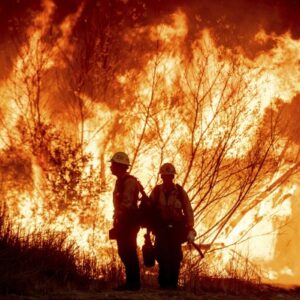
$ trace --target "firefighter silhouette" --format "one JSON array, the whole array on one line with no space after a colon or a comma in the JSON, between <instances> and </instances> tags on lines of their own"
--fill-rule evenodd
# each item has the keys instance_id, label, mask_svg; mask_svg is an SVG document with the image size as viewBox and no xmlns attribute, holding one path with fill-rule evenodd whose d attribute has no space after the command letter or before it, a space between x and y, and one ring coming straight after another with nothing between
<instances>
[{"instance_id":1,"label":"firefighter silhouette","mask_svg":"<svg viewBox=\"0 0 300 300\"><path fill-rule=\"evenodd\" d=\"M155 236L155 253L159 266L158 282L161 289L176 289L178 285L178 280L180 268L180 264L183 256L181 246L184 241L193 242L196 235L194 228L194 217L192 208L187 194L181 186L173 182L176 173L174 165L165 162L161 167L159 172L163 183L155 186L150 196L150 201L152 206L156 212L153 216L152 228L151 229Z\"/></svg>"},{"instance_id":2,"label":"firefighter silhouette","mask_svg":"<svg viewBox=\"0 0 300 300\"><path fill-rule=\"evenodd\" d=\"M117 177L113 194L114 215L113 220L114 226L110 233L110 238L116 239L117 243L118 251L121 260L125 267L126 279L125 283L117 287L117 290L136 290L140 289L140 273L139 262L137 252L137 244L136 240L139 229L139 224L136 217L138 209L137 204L138 200L139 188L137 179L128 173L128 168L130 164L128 156L123 152L116 152L110 160L111 164L111 171L113 175Z\"/></svg>"}]
</instances>

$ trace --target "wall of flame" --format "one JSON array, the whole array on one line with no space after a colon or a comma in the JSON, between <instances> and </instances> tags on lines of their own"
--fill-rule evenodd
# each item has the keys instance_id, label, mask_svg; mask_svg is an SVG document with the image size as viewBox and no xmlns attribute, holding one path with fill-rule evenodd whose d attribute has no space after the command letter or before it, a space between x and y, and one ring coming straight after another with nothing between
<instances>
[{"instance_id":1,"label":"wall of flame","mask_svg":"<svg viewBox=\"0 0 300 300\"><path fill-rule=\"evenodd\" d=\"M39 122L50 124L74 139L80 140L84 145L84 152L94 155L89 166L99 170L104 188L99 195L99 200L90 221L84 222L78 211L61 213L50 222L46 217L44 196L41 188L46 177L49 162L41 152L37 153L24 143L24 154L17 153L15 160L19 161L20 178L16 181L24 186L22 193L18 192L18 185L12 185L6 198L9 215L17 226L33 231L38 227L46 227L56 231L67 231L70 238L75 240L82 250L97 256L108 242L106 232L112 217L111 190L114 183L108 169L107 161L114 151L123 149L128 152L133 163L132 173L138 176L149 192L159 179L157 173L161 163L168 160L176 165L179 175L177 180L185 184L195 207L201 194L195 194L193 184L196 173L191 172L189 177L184 177L189 161L189 136L193 131L194 147L200 141L201 154L212 151L221 137L228 133L229 117L239 109L241 115L237 115L234 135L228 140L231 146L223 159L242 162L257 142L257 133L265 128L272 115L278 117L280 132L272 150L280 159L280 163L251 194L255 199L250 206L242 207L213 242L234 245L222 254L223 265L230 260L230 250L237 251L261 264L270 280L291 284L298 283L297 227L299 214L296 203L299 191L298 162L299 137L298 122L300 79L299 59L300 55L299 28L296 24L295 11L299 11L292 2L278 1L274 7L267 1L254 4L247 1L229 1L227 5L211 4L206 1L192 1L189 5L174 0L169 6L146 1L142 4L128 1L109 1L105 4L93 0L76 4L69 1L63 4L57 1L43 0L37 6L14 3L3 8L7 13L3 19L0 61L2 66L0 92L1 139L0 143L2 151L21 143L20 119L31 129ZM210 222L225 213L226 208L222 203L212 211L198 217L197 230L203 234L203 242L211 241L203 233L211 226ZM1 169L3 180L10 165L2 154ZM196 93L204 98L197 104L201 106L201 116L195 113ZM28 17L18 23L22 8L26 11ZM95 217L96 213L105 217L100 220ZM225 111L217 113L221 105ZM197 125L193 130L193 119Z\"/></svg>"}]
</instances>

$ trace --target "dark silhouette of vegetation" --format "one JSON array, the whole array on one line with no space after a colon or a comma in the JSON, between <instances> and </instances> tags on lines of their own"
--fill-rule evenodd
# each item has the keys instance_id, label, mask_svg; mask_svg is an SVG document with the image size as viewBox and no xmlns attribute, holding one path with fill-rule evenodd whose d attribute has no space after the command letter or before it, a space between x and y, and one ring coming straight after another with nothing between
<instances>
[{"instance_id":1,"label":"dark silhouette of vegetation","mask_svg":"<svg viewBox=\"0 0 300 300\"><path fill-rule=\"evenodd\" d=\"M15 293L13 294L29 294L38 292L42 293L68 286L75 288L85 288L89 283L91 279L91 272L94 267L92 261L86 258L80 264L76 259L76 255L77 251L74 245L67 245L65 241L65 237L62 233L58 234L47 232L41 232L29 235L23 235L21 232L13 233L11 226L6 220L3 211L0 218L0 292L3 294Z\"/></svg>"}]
</instances>

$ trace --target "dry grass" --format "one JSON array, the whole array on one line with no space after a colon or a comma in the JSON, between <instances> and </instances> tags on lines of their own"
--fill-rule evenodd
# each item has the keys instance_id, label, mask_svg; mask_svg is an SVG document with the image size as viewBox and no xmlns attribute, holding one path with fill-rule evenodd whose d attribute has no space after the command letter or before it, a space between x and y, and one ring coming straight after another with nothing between
<instances>
[{"instance_id":1,"label":"dry grass","mask_svg":"<svg viewBox=\"0 0 300 300\"><path fill-rule=\"evenodd\" d=\"M208 292L226 293L234 295L242 295L260 293L262 288L262 276L258 266L252 264L249 259L241 256L233 252L231 258L227 264L220 270L220 263L221 257L216 253L207 254L204 260L197 255L187 252L186 251L181 270L180 281L181 286L186 290L191 291L195 293Z\"/></svg>"},{"instance_id":2,"label":"dry grass","mask_svg":"<svg viewBox=\"0 0 300 300\"><path fill-rule=\"evenodd\" d=\"M91 274L95 273L94 271L95 263L91 260L87 258L82 258L79 264L76 257L78 253L75 246L66 243L66 237L63 233L38 232L28 235L18 232L13 232L11 224L5 219L3 212L0 217L0 293L5 294L13 293L16 294L29 294L37 292L46 293L65 287L84 289L89 285L92 279Z\"/></svg>"},{"instance_id":3,"label":"dry grass","mask_svg":"<svg viewBox=\"0 0 300 300\"><path fill-rule=\"evenodd\" d=\"M0 214L0 295L6 296L11 295L22 295L28 297L43 297L47 295L57 295L57 299L69 299L70 295L74 299L95 299L99 297L103 299L147 299L148 295L156 299L167 299L165 294L157 289L157 278L158 266L149 269L141 265L142 291L135 294L114 294L112 288L124 280L124 270L114 247L108 248L104 251L105 258L109 257L109 261L103 261L81 256L75 245L67 244L65 235L61 233L39 232L29 235L25 235L20 232L16 233L12 231L10 223L5 219L4 214ZM180 278L180 291L176 292L176 299L194 299L191 295L198 295L200 300L203 295L207 295L202 299L217 299L221 295L227 295L226 299L234 299L234 297L243 295L244 299L254 299L258 295L269 295L271 289L261 284L259 274L247 260L243 260L239 257L232 260L232 263L227 266L226 274L211 275L211 268L206 259L200 262L194 257L186 255L182 266ZM277 290L272 295L278 294Z\"/></svg>"}]
</instances>

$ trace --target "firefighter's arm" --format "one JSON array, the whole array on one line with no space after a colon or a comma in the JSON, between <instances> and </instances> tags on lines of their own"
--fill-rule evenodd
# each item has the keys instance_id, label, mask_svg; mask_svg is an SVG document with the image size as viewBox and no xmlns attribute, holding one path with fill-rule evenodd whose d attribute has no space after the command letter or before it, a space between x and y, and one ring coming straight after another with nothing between
<instances>
[{"instance_id":1,"label":"firefighter's arm","mask_svg":"<svg viewBox=\"0 0 300 300\"><path fill-rule=\"evenodd\" d=\"M186 221L186 226L187 224L188 228L193 229L194 225L194 215L192 207L188 196L186 192L183 189L182 194L182 199L183 209Z\"/></svg>"}]
</instances>

